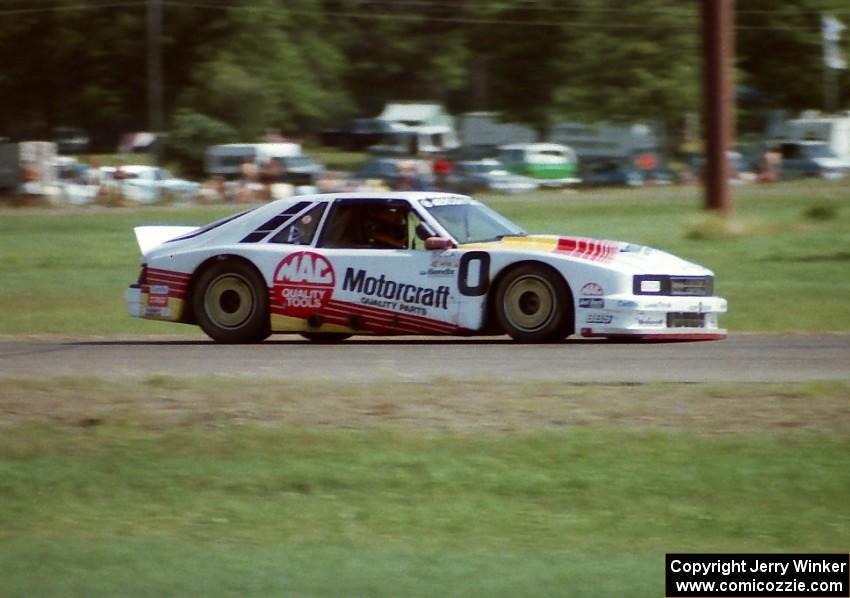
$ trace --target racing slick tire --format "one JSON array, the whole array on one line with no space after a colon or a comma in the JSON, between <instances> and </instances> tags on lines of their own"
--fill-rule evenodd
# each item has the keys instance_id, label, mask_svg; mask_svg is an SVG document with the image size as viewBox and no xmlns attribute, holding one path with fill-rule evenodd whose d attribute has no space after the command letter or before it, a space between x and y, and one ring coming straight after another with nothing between
<instances>
[{"instance_id":1,"label":"racing slick tire","mask_svg":"<svg viewBox=\"0 0 850 598\"><path fill-rule=\"evenodd\" d=\"M312 342L322 344L332 344L341 342L351 337L353 335L346 333L331 333L309 332L303 332L299 334L304 338Z\"/></svg>"},{"instance_id":2,"label":"racing slick tire","mask_svg":"<svg viewBox=\"0 0 850 598\"><path fill-rule=\"evenodd\" d=\"M503 330L515 340L521 342L535 343L556 342L562 340L573 332L574 324L574 310L570 291L560 275L545 266L537 264L525 264L508 272L497 287L494 304L496 317Z\"/></svg>"},{"instance_id":3,"label":"racing slick tire","mask_svg":"<svg viewBox=\"0 0 850 598\"><path fill-rule=\"evenodd\" d=\"M218 342L235 344L256 343L261 342L271 334L268 290L261 277L253 267L241 261L229 260L217 262L202 272L196 284L192 299L193 310L199 325L206 334Z\"/></svg>"}]
</instances>

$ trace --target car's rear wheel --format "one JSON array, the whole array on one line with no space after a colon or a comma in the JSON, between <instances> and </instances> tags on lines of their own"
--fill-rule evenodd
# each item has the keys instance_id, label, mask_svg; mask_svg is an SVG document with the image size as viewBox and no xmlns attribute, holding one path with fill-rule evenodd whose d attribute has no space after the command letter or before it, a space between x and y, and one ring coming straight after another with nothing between
<instances>
[{"instance_id":1,"label":"car's rear wheel","mask_svg":"<svg viewBox=\"0 0 850 598\"><path fill-rule=\"evenodd\" d=\"M254 268L244 262L232 260L215 263L201 274L195 286L193 297L193 307L198 323L207 335L217 341L225 343L248 343L261 342L271 334L269 318L269 305L268 290L263 280Z\"/></svg>"},{"instance_id":2,"label":"car's rear wheel","mask_svg":"<svg viewBox=\"0 0 850 598\"><path fill-rule=\"evenodd\" d=\"M502 328L514 339L521 342L553 342L561 340L573 332L574 323L573 307L569 290L560 275L545 266L536 264L527 264L510 271L501 281L496 291L495 302L495 310L497 319Z\"/></svg>"},{"instance_id":3,"label":"car's rear wheel","mask_svg":"<svg viewBox=\"0 0 850 598\"><path fill-rule=\"evenodd\" d=\"M308 332L301 332L301 336L315 343L328 344L339 343L351 337L353 335L346 333L330 333Z\"/></svg>"}]
</instances>

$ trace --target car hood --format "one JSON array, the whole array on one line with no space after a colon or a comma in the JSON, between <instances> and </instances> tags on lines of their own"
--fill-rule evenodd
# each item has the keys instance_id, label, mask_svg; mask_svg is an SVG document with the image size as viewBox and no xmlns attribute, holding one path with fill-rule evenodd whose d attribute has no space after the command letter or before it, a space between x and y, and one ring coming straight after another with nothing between
<instances>
[{"instance_id":1,"label":"car hood","mask_svg":"<svg viewBox=\"0 0 850 598\"><path fill-rule=\"evenodd\" d=\"M819 157L811 159L819 168L834 169L846 169L850 168L850 162L837 157Z\"/></svg>"},{"instance_id":2,"label":"car hood","mask_svg":"<svg viewBox=\"0 0 850 598\"><path fill-rule=\"evenodd\" d=\"M543 254L567 260L575 260L587 263L594 263L614 269L635 274L656 274L711 275L711 271L666 252L649 247L621 241L605 240L583 237L571 237L551 235L529 235L521 237L506 237L498 241L460 245L464 249L477 248L495 251L510 251Z\"/></svg>"}]
</instances>

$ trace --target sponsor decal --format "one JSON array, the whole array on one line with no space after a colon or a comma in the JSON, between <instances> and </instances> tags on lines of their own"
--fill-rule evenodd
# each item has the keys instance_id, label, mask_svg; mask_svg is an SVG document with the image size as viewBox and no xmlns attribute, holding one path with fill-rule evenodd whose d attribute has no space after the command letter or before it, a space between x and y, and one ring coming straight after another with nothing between
<instances>
[{"instance_id":1,"label":"sponsor decal","mask_svg":"<svg viewBox=\"0 0 850 598\"><path fill-rule=\"evenodd\" d=\"M150 285L147 301L147 306L150 308L160 308L167 307L168 303L170 287L166 285Z\"/></svg>"},{"instance_id":2,"label":"sponsor decal","mask_svg":"<svg viewBox=\"0 0 850 598\"><path fill-rule=\"evenodd\" d=\"M604 308L604 299L598 298L579 298L579 308L593 308L600 309Z\"/></svg>"},{"instance_id":3,"label":"sponsor decal","mask_svg":"<svg viewBox=\"0 0 850 598\"><path fill-rule=\"evenodd\" d=\"M613 321L613 317L611 314L599 313L590 313L586 318L586 323L605 324L609 324Z\"/></svg>"},{"instance_id":4,"label":"sponsor decal","mask_svg":"<svg viewBox=\"0 0 850 598\"><path fill-rule=\"evenodd\" d=\"M149 307L151 306L145 308L144 313L144 317L165 318L170 318L171 314L170 308L166 307Z\"/></svg>"},{"instance_id":5,"label":"sponsor decal","mask_svg":"<svg viewBox=\"0 0 850 598\"><path fill-rule=\"evenodd\" d=\"M168 305L168 295L152 294L148 296L147 305L152 308L157 307L164 307Z\"/></svg>"},{"instance_id":6,"label":"sponsor decal","mask_svg":"<svg viewBox=\"0 0 850 598\"><path fill-rule=\"evenodd\" d=\"M700 301L696 304L692 304L687 307L687 311L702 313L705 311L709 311L709 306L705 304Z\"/></svg>"},{"instance_id":7,"label":"sponsor decal","mask_svg":"<svg viewBox=\"0 0 850 598\"><path fill-rule=\"evenodd\" d=\"M165 305L168 297L180 299L185 299L188 284L191 276L189 274L173 271L154 268L147 268L146 276L142 286L143 292L148 295L148 304L154 306L161 305ZM162 297L158 299L153 299L153 297Z\"/></svg>"},{"instance_id":8,"label":"sponsor decal","mask_svg":"<svg viewBox=\"0 0 850 598\"><path fill-rule=\"evenodd\" d=\"M638 303L634 301L628 300L618 300L616 304L618 308L635 309L638 307Z\"/></svg>"},{"instance_id":9,"label":"sponsor decal","mask_svg":"<svg viewBox=\"0 0 850 598\"><path fill-rule=\"evenodd\" d=\"M663 318L657 317L639 317L637 319L637 323L642 326L654 327L663 326L665 322Z\"/></svg>"},{"instance_id":10,"label":"sponsor decal","mask_svg":"<svg viewBox=\"0 0 850 598\"><path fill-rule=\"evenodd\" d=\"M282 314L295 317L307 317L329 303L335 282L335 275L331 263L321 254L305 251L300 251L289 255L278 264L274 274L272 295L274 303L282 307Z\"/></svg>"},{"instance_id":11,"label":"sponsor decal","mask_svg":"<svg viewBox=\"0 0 850 598\"><path fill-rule=\"evenodd\" d=\"M457 275L457 270L459 261L456 255L444 254L437 254L430 260L430 264L427 269L420 271L420 275L432 277L453 277Z\"/></svg>"},{"instance_id":12,"label":"sponsor decal","mask_svg":"<svg viewBox=\"0 0 850 598\"><path fill-rule=\"evenodd\" d=\"M644 309L650 310L654 310L656 309L661 310L672 309L672 303L668 302L660 301L655 303L644 304Z\"/></svg>"},{"instance_id":13,"label":"sponsor decal","mask_svg":"<svg viewBox=\"0 0 850 598\"><path fill-rule=\"evenodd\" d=\"M604 291L603 287L599 284L594 282L589 282L582 286L580 291L581 295L588 296L600 296L604 295Z\"/></svg>"},{"instance_id":14,"label":"sponsor decal","mask_svg":"<svg viewBox=\"0 0 850 598\"><path fill-rule=\"evenodd\" d=\"M356 269L348 267L344 275L342 290L358 293L364 296L361 300L364 304L390 309L396 309L422 315L428 311L420 308L431 307L444 310L448 309L449 286L441 285L436 288L423 287L412 284L400 282L388 279L384 273L379 276L369 275L364 269ZM378 301L379 305L365 302L371 298Z\"/></svg>"},{"instance_id":15,"label":"sponsor decal","mask_svg":"<svg viewBox=\"0 0 850 598\"><path fill-rule=\"evenodd\" d=\"M457 268L459 260L456 255L447 252L443 254L438 254L432 257L430 263L430 268Z\"/></svg>"},{"instance_id":16,"label":"sponsor decal","mask_svg":"<svg viewBox=\"0 0 850 598\"><path fill-rule=\"evenodd\" d=\"M455 196L451 197L442 197L423 199L419 203L426 208L455 205L468 205L472 202L468 198L460 196Z\"/></svg>"},{"instance_id":17,"label":"sponsor decal","mask_svg":"<svg viewBox=\"0 0 850 598\"><path fill-rule=\"evenodd\" d=\"M420 271L420 275L424 276L433 277L453 277L457 274L457 270L454 268L429 268L426 270Z\"/></svg>"}]
</instances>

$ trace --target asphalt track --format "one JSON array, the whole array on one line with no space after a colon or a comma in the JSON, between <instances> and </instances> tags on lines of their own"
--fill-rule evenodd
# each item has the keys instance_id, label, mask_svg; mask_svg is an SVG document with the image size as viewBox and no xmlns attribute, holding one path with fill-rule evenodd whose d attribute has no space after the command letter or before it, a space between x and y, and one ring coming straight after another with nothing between
<instances>
[{"instance_id":1,"label":"asphalt track","mask_svg":"<svg viewBox=\"0 0 850 598\"><path fill-rule=\"evenodd\" d=\"M434 380L589 382L606 383L687 382L790 382L850 380L850 334L808 335L739 334L722 341L669 343L616 343L594 340L571 340L555 345L527 345L514 343L506 337L476 339L401 337L387 339L356 337L337 345L317 345L296 337L277 336L259 345L237 346L219 345L198 337L141 339L0 339L0 377L98 376L143 377L154 375L189 376L244 376L253 378L345 381L355 383L384 380L422 382Z\"/></svg>"}]
</instances>

